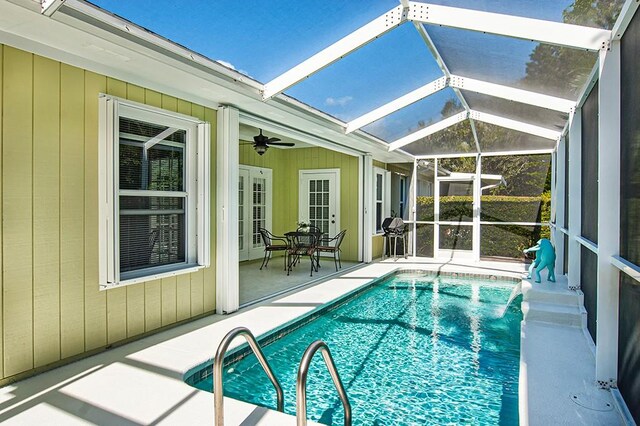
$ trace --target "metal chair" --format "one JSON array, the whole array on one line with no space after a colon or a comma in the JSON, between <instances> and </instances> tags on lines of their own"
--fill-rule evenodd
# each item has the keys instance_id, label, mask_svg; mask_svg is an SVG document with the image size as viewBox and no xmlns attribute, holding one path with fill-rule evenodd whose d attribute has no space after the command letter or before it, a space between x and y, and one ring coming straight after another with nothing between
<instances>
[{"instance_id":1,"label":"metal chair","mask_svg":"<svg viewBox=\"0 0 640 426\"><path fill-rule=\"evenodd\" d=\"M312 233L295 232L290 238L290 246L287 252L289 261L288 264L287 275L289 275L291 269L299 260L303 256L307 256L310 258L311 266L311 271L310 275L312 278L314 269L317 273L318 269L317 256L316 252L320 234Z\"/></svg>"},{"instance_id":2,"label":"metal chair","mask_svg":"<svg viewBox=\"0 0 640 426\"><path fill-rule=\"evenodd\" d=\"M316 249L317 251L318 258L321 252L329 253L333 253L336 271L338 271L338 264L341 269L341 260L340 255L341 251L340 247L345 235L348 230L343 230L332 238L321 238L320 242ZM317 262L319 265L319 258Z\"/></svg>"},{"instance_id":3,"label":"metal chair","mask_svg":"<svg viewBox=\"0 0 640 426\"><path fill-rule=\"evenodd\" d=\"M263 260L260 270L268 266L269 261L273 252L278 251L284 251L284 267L286 271L288 266L287 259L287 255L289 247L288 241L285 237L281 236L277 236L273 234L267 230L263 228L259 228L259 232L263 241L264 245L265 254ZM274 244L274 242L281 242L285 244Z\"/></svg>"}]
</instances>

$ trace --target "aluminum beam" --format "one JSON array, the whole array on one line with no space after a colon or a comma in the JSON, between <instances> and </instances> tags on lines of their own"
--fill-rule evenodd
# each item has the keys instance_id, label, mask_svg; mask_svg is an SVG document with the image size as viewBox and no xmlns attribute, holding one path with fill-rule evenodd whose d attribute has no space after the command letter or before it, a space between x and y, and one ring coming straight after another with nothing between
<instances>
[{"instance_id":1,"label":"aluminum beam","mask_svg":"<svg viewBox=\"0 0 640 426\"><path fill-rule=\"evenodd\" d=\"M450 75L450 84L451 87L488 95L504 99L518 102L556 111L568 113L576 106L576 102L570 100L506 86L466 77Z\"/></svg>"},{"instance_id":2,"label":"aluminum beam","mask_svg":"<svg viewBox=\"0 0 640 426\"><path fill-rule=\"evenodd\" d=\"M596 51L606 47L608 42L611 38L611 31L608 30L522 17L467 9L416 2L410 2L408 20L430 24L475 31L534 41L561 46Z\"/></svg>"},{"instance_id":3,"label":"aluminum beam","mask_svg":"<svg viewBox=\"0 0 640 426\"><path fill-rule=\"evenodd\" d=\"M399 5L348 35L277 77L264 85L263 99L267 100L347 55L379 37L402 24L406 19L407 10Z\"/></svg>"},{"instance_id":4,"label":"aluminum beam","mask_svg":"<svg viewBox=\"0 0 640 426\"><path fill-rule=\"evenodd\" d=\"M447 80L444 76L408 93L357 118L347 123L345 132L348 134L380 119L400 109L412 104L433 94L447 87Z\"/></svg>"},{"instance_id":5,"label":"aluminum beam","mask_svg":"<svg viewBox=\"0 0 640 426\"><path fill-rule=\"evenodd\" d=\"M562 132L557 131L526 123L509 119L495 115L477 111L471 109L470 118L487 123L538 136L546 139L557 140L561 137Z\"/></svg>"},{"instance_id":6,"label":"aluminum beam","mask_svg":"<svg viewBox=\"0 0 640 426\"><path fill-rule=\"evenodd\" d=\"M393 151L437 132L443 130L468 118L468 113L464 111L427 127L410 134L389 144L389 151Z\"/></svg>"}]
</instances>

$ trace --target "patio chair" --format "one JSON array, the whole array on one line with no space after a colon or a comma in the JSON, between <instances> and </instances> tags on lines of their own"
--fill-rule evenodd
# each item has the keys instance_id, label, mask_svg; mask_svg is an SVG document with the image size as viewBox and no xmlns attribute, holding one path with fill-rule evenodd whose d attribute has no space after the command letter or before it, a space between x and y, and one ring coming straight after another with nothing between
<instances>
[{"instance_id":1,"label":"patio chair","mask_svg":"<svg viewBox=\"0 0 640 426\"><path fill-rule=\"evenodd\" d=\"M317 248L317 256L319 256L321 252L329 253L333 253L334 258L334 262L337 272L338 270L338 264L341 269L341 262L340 255L341 251L340 247L345 235L348 230L343 230L332 238L322 238ZM319 260L317 262L319 265Z\"/></svg>"},{"instance_id":2,"label":"patio chair","mask_svg":"<svg viewBox=\"0 0 640 426\"><path fill-rule=\"evenodd\" d=\"M263 228L259 228L259 232L261 235L264 245L265 254L263 260L260 270L268 266L269 261L273 252L278 251L284 251L284 267L286 271L288 266L287 261L287 253L289 248L289 244L286 238L282 236L277 236L273 234L267 230Z\"/></svg>"},{"instance_id":3,"label":"patio chair","mask_svg":"<svg viewBox=\"0 0 640 426\"><path fill-rule=\"evenodd\" d=\"M312 277L314 271L318 272L317 255L317 246L319 239L319 234L313 233L300 233L296 232L291 238L290 242L290 246L287 253L289 259L287 273L288 276L292 267L297 264L302 256L308 256L311 263L311 271L310 276Z\"/></svg>"}]
</instances>

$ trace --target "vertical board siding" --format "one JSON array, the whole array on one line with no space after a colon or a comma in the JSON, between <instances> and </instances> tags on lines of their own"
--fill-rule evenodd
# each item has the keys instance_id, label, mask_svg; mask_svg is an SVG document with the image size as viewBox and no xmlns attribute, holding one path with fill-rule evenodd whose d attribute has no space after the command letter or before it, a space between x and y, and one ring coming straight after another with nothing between
<instances>
[{"instance_id":1,"label":"vertical board siding","mask_svg":"<svg viewBox=\"0 0 640 426\"><path fill-rule=\"evenodd\" d=\"M348 231L342 244L343 260L358 260L358 189L359 185L358 166L358 158L320 147L283 149L271 148L264 156L259 156L250 144L241 145L239 154L240 164L273 169L273 199L272 204L273 232L280 235L297 227L299 204L299 170L327 169L340 168L340 228Z\"/></svg>"},{"instance_id":2,"label":"vertical board siding","mask_svg":"<svg viewBox=\"0 0 640 426\"><path fill-rule=\"evenodd\" d=\"M85 91L84 174L84 251L85 317L85 349L90 350L105 346L107 342L107 316L106 293L99 290L98 227L98 169L98 94L106 92L106 78L95 73L85 72Z\"/></svg>"},{"instance_id":3,"label":"vertical board siding","mask_svg":"<svg viewBox=\"0 0 640 426\"><path fill-rule=\"evenodd\" d=\"M8 47L4 48L3 94L4 112L2 153L3 159L3 222L3 242L8 250L3 250L3 305L4 371L6 375L13 375L33 368L33 283L32 230L33 136L32 131L33 103L33 56L25 52Z\"/></svg>"},{"instance_id":4,"label":"vertical board siding","mask_svg":"<svg viewBox=\"0 0 640 426\"><path fill-rule=\"evenodd\" d=\"M84 73L81 69L61 64L60 95L61 114L60 121L60 237L60 300L61 358L79 354L85 351L84 310L84 143Z\"/></svg>"},{"instance_id":5,"label":"vertical board siding","mask_svg":"<svg viewBox=\"0 0 640 426\"><path fill-rule=\"evenodd\" d=\"M33 273L34 367L40 367L60 359L60 325L59 320L60 274L60 217L59 213L60 199L59 163L60 149L60 63L36 56L34 60L33 88L34 92L33 119L34 144L33 161L34 172L33 177L33 245Z\"/></svg>"},{"instance_id":6,"label":"vertical board siding","mask_svg":"<svg viewBox=\"0 0 640 426\"><path fill-rule=\"evenodd\" d=\"M3 308L0 323L3 337L0 341L0 379L5 378L140 335L194 316L215 310L215 270L209 268L190 274L100 291L98 279L99 268L98 249L98 97L101 92L208 120L211 124L211 223L212 263L215 263L215 111L166 95L51 60L0 44L0 191L2 223L0 230L0 303Z\"/></svg>"},{"instance_id":7,"label":"vertical board siding","mask_svg":"<svg viewBox=\"0 0 640 426\"><path fill-rule=\"evenodd\" d=\"M4 89L4 46L0 43L0 152L2 152L3 146L3 128L4 95L3 97ZM4 270L3 255L4 251L3 236L3 228L0 221L0 307L3 306L3 291L4 293L3 287L4 277L2 271ZM3 338L0 338L0 377L4 377L4 345ZM0 154L0 201L3 199L3 160ZM0 313L0 333L3 333L3 322L4 311ZM2 202L0 202L0 219L3 215Z\"/></svg>"}]
</instances>

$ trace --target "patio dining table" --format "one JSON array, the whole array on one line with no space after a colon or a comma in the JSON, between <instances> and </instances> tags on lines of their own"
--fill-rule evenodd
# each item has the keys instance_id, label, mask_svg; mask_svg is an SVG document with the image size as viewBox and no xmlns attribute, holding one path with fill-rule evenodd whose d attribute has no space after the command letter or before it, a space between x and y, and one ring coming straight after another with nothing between
<instances>
[{"instance_id":1,"label":"patio dining table","mask_svg":"<svg viewBox=\"0 0 640 426\"><path fill-rule=\"evenodd\" d=\"M322 232L306 232L298 230L286 232L284 235L287 239L289 244L288 254L289 260L287 271L287 275L289 275L291 268L297 264L301 256L309 256L311 261L311 276L313 276L313 271L318 271L319 263L319 257L317 254L316 248L322 238L323 234Z\"/></svg>"}]
</instances>

